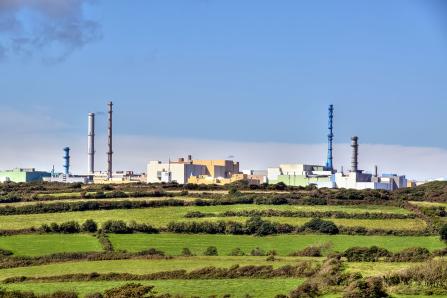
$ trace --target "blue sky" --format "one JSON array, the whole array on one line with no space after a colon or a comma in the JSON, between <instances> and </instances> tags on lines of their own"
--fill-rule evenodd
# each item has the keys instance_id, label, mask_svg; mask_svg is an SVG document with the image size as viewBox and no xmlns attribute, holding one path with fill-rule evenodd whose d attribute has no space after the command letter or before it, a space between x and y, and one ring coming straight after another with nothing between
<instances>
[{"instance_id":1,"label":"blue sky","mask_svg":"<svg viewBox=\"0 0 447 298\"><path fill-rule=\"evenodd\" d=\"M440 0L314 1L224 1L206 0L176 1L95 1L67 0L70 5L59 11L51 7L55 0L6 0L6 5L0 7L0 90L0 107L3 111L1 125L8 130L45 136L51 135L80 137L85 135L87 111L104 111L107 99L115 102L115 132L120 135L261 143L320 144L326 142L327 104L335 104L335 142L346 143L352 135L359 135L361 143L447 149L447 139L444 135L447 106L447 8ZM64 26L67 17L85 25L74 34L50 35L41 29L42 25ZM43 42L38 44L28 43L26 49L19 51L10 43L14 38L32 35ZM22 29L9 29L1 23L11 17L19 21ZM13 119L32 119L41 125L15 123ZM46 2L41 6L29 6L26 2ZM104 127L99 116L99 129Z\"/></svg>"}]
</instances>

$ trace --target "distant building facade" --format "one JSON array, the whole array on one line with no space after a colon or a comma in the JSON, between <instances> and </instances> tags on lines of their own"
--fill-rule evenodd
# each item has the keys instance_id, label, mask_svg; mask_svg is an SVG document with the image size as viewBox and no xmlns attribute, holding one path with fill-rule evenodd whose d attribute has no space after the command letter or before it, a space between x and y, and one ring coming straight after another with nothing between
<instances>
[{"instance_id":1,"label":"distant building facade","mask_svg":"<svg viewBox=\"0 0 447 298\"><path fill-rule=\"evenodd\" d=\"M169 161L167 164L160 161L150 161L147 167L147 183L163 183L176 182L180 184L185 184L189 183L196 184L226 184L242 180L246 181L250 184L258 184L262 183L259 179L254 179L249 175L240 172L239 163L231 160L194 160L189 155L187 159L181 158L175 161Z\"/></svg>"},{"instance_id":2,"label":"distant building facade","mask_svg":"<svg viewBox=\"0 0 447 298\"><path fill-rule=\"evenodd\" d=\"M15 183L24 182L29 182L42 181L44 177L51 177L51 173L42 171L37 171L33 168L17 168L10 170L0 171L0 182L17 182Z\"/></svg>"}]
</instances>

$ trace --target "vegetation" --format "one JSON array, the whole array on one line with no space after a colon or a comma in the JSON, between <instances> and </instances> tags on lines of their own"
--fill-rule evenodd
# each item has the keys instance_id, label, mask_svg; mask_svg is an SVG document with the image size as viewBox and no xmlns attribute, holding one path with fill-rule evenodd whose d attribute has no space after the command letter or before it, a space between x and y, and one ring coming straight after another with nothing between
<instances>
[{"instance_id":1,"label":"vegetation","mask_svg":"<svg viewBox=\"0 0 447 298\"><path fill-rule=\"evenodd\" d=\"M132 185L73 185L41 183L21 184L8 183L0 184L0 246L0 279L7 291L23 291L4 294L16 297L36 297L44 293L62 298L79 295L91 298L140 296L159 297L207 296L211 295L245 297L240 288L255 297L360 297L384 297L418 293L446 295L445 271L447 208L447 183L435 182L421 187L390 192L370 190L360 191L289 187L283 184L252 186L236 183L228 186L163 184L159 185L136 184Z\"/></svg>"},{"instance_id":2,"label":"vegetation","mask_svg":"<svg viewBox=\"0 0 447 298\"><path fill-rule=\"evenodd\" d=\"M259 247L266 251L272 250L276 250L279 255L286 256L298 250L301 250L311 245L323 245L328 242L332 242L332 250L342 252L352 247L357 246L369 247L379 243L384 248L394 252L400 251L406 248L419 246L420 247L425 247L431 251L444 248L444 244L437 236L419 237L407 237L403 238L398 236L361 236L339 235L284 235L257 237L242 235L205 235L201 234L197 235L177 234L162 233L160 234L138 234L124 235L110 234L109 237L115 249L131 251L135 252L143 250L149 247L154 247L165 252L170 255L178 255L182 247L188 247L193 254L200 255L209 246L216 246L221 255L228 255L234 248L239 247L245 254L249 254L253 248Z\"/></svg>"}]
</instances>

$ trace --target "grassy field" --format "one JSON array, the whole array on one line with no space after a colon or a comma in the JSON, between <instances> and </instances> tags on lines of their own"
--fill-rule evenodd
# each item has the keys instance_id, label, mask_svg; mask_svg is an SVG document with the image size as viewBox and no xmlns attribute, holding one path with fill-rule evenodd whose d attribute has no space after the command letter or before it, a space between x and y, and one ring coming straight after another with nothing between
<instances>
[{"instance_id":1,"label":"grassy field","mask_svg":"<svg viewBox=\"0 0 447 298\"><path fill-rule=\"evenodd\" d=\"M287 255L292 252L303 249L308 246L332 242L334 251L343 251L354 246L368 246L377 245L388 249L392 251L398 251L410 247L425 247L431 250L442 248L446 246L436 236L422 237L376 236L325 235L282 235L261 237L247 236L223 235L206 235L202 234L196 235L174 234L165 233L157 235L139 234L122 235L112 234L109 237L112 242L115 249L123 249L134 252L139 251L153 247L161 250L171 255L179 255L182 248L187 247L194 253L199 255L209 246L217 246L220 255L228 255L232 249L238 247L248 254L254 247L259 247L265 250L275 249L281 255Z\"/></svg>"},{"instance_id":2,"label":"grassy field","mask_svg":"<svg viewBox=\"0 0 447 298\"><path fill-rule=\"evenodd\" d=\"M418 264L419 263L391 262L346 262L345 264L347 272L360 272L363 276L367 276L384 275L391 272L401 270Z\"/></svg>"},{"instance_id":3,"label":"grassy field","mask_svg":"<svg viewBox=\"0 0 447 298\"><path fill-rule=\"evenodd\" d=\"M159 294L165 293L186 295L190 297L193 296L208 297L212 295L217 295L217 297L221 297L226 294L231 294L231 297L244 297L248 293L251 297L270 298L274 297L278 294L287 294L303 282L301 279L220 279L218 280L162 280L138 282L147 285L151 285L155 286L154 290ZM38 293L47 293L59 290L67 291L71 290L79 292L82 298L88 293L97 292L102 292L107 289L112 288L126 284L126 282L77 282L55 283L29 283L9 284L4 287L10 289L28 291L32 290Z\"/></svg>"},{"instance_id":4,"label":"grassy field","mask_svg":"<svg viewBox=\"0 0 447 298\"><path fill-rule=\"evenodd\" d=\"M165 227L170 221L205 220L228 220L245 221L247 218L239 217L231 217L223 218L217 217L194 219L188 219L184 217L187 212L194 211L199 211L209 213L219 213L227 211L248 210L263 210L267 209L282 210L325 211L333 209L334 211L343 210L344 206L299 206L281 205L277 206L267 205L233 205L229 206L209 206L199 207L195 206L179 207L146 208L144 209L124 209L55 213L0 216L1 229L16 229L33 227L38 227L43 223L58 222L58 223L70 220L81 221L88 219L93 219L100 223L112 219L121 219L127 221L134 220L138 222L150 224L157 227ZM332 219L337 225L350 226L362 226L368 228L399 229L410 229L417 230L422 229L427 225L422 220L418 219L361 220L355 219L336 219ZM268 220L296 225L301 225L308 221L308 218L269 217ZM351 212L367 212L369 207L356 206L357 208L352 207L347 209ZM387 208L389 212L397 207L380 206Z\"/></svg>"},{"instance_id":5,"label":"grassy field","mask_svg":"<svg viewBox=\"0 0 447 298\"><path fill-rule=\"evenodd\" d=\"M35 235L25 235L3 236L0 237L0 248L12 251L15 255L22 256L37 256L63 252L101 251L102 250L101 246L96 238L90 235L84 234L75 234L71 235L63 234L49 234L39 235L33 234Z\"/></svg>"},{"instance_id":6,"label":"grassy field","mask_svg":"<svg viewBox=\"0 0 447 298\"><path fill-rule=\"evenodd\" d=\"M409 203L423 207L446 207L447 209L447 203L435 202L417 201L412 201Z\"/></svg>"},{"instance_id":7,"label":"grassy field","mask_svg":"<svg viewBox=\"0 0 447 298\"><path fill-rule=\"evenodd\" d=\"M316 262L319 262L320 258L290 257L283 257L274 262L266 261L266 257L254 257L250 256L238 257L225 257L218 256L214 257L191 257L187 258L181 257L172 259L150 260L141 259L125 260L91 261L68 262L26 267L22 267L5 269L0 269L0 280L11 277L20 276L34 277L43 276L51 276L65 274L88 273L94 272L101 273L122 273L143 274L184 269L189 271L210 266L221 268L229 268L234 265L246 266L249 265L270 265L276 268L290 264L294 264L300 261L311 259Z\"/></svg>"}]
</instances>

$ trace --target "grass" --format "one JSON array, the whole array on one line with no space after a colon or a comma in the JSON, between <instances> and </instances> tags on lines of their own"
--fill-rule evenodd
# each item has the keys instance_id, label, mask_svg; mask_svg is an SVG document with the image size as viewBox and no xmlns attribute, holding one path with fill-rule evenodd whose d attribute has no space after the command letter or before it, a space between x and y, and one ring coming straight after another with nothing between
<instances>
[{"instance_id":1,"label":"grass","mask_svg":"<svg viewBox=\"0 0 447 298\"><path fill-rule=\"evenodd\" d=\"M423 207L446 207L447 209L447 203L437 202L418 201L417 201L410 201L411 204L417 205Z\"/></svg>"},{"instance_id":2,"label":"grass","mask_svg":"<svg viewBox=\"0 0 447 298\"><path fill-rule=\"evenodd\" d=\"M166 293L184 295L188 297L195 296L206 297L214 295L221 297L227 294L231 294L231 297L245 297L246 293L253 297L261 297L270 298L274 297L278 294L287 294L303 282L303 279L278 279L230 279L208 280L162 280L137 282L146 285L151 285L155 286L154 290L159 294ZM5 285L5 288L13 290L32 291L39 293L51 293L59 290L68 291L72 290L78 292L82 298L88 293L99 292L103 292L108 289L120 286L126 284L126 282L104 281L99 282L82 282L38 283L22 283Z\"/></svg>"},{"instance_id":3,"label":"grass","mask_svg":"<svg viewBox=\"0 0 447 298\"><path fill-rule=\"evenodd\" d=\"M67 252L101 251L102 249L97 239L90 235L84 234L76 234L72 235L60 234L47 234L43 235L24 235L4 236L0 237L0 248L12 251L15 255L22 256L35 256L46 255L54 253Z\"/></svg>"},{"instance_id":4,"label":"grass","mask_svg":"<svg viewBox=\"0 0 447 298\"><path fill-rule=\"evenodd\" d=\"M3 269L0 270L0 280L7 278L18 276L38 277L39 276L51 276L65 274L88 273L94 272L101 273L108 273L112 272L117 273L145 274L158 272L184 269L189 271L210 266L221 268L229 268L234 265L238 264L242 266L251 265L270 265L276 268L303 260L312 259L316 261L321 260L317 258L283 257L274 262L266 261L266 257L255 257L249 256L239 257L218 256L214 257L191 257L187 258L181 257L172 259L150 260L141 259L125 260L89 261L82 261L58 263L44 265Z\"/></svg>"},{"instance_id":5,"label":"grass","mask_svg":"<svg viewBox=\"0 0 447 298\"><path fill-rule=\"evenodd\" d=\"M261 237L232 235L209 235L201 234L195 235L162 233L163 234L134 234L126 235L110 234L109 238L112 242L115 249L123 249L135 252L153 247L161 250L171 255L179 255L180 251L183 247L187 247L195 254L199 255L209 246L216 246L220 255L228 255L233 248L240 247L244 252L248 253L254 248L259 247L266 251L273 249L277 251L279 255L287 255L292 252L302 249L311 245L316 245L331 242L335 251L343 251L354 246L368 246L376 245L394 251L398 251L410 247L425 247L431 250L442 248L446 246L435 236L426 236L422 237L410 236L401 237L397 236L362 236L340 235L282 235Z\"/></svg>"},{"instance_id":6,"label":"grass","mask_svg":"<svg viewBox=\"0 0 447 298\"><path fill-rule=\"evenodd\" d=\"M391 272L401 270L415 265L419 263L395 262L346 262L345 264L347 272L360 272L364 276L369 276L384 275Z\"/></svg>"},{"instance_id":7,"label":"grass","mask_svg":"<svg viewBox=\"0 0 447 298\"><path fill-rule=\"evenodd\" d=\"M38 227L43 223L56 222L60 223L65 221L72 220L81 222L91 218L100 223L112 219L121 219L125 221L134 220L138 222L150 224L157 227L165 227L170 221L201 220L231 220L244 221L247 219L242 217L217 218L219 217L195 219L188 219L184 217L186 213L192 211L211 212L218 213L227 211L248 210L261 210L265 209L286 210L324 211L334 207L334 211L343 210L344 206L299 206L281 205L277 206L267 205L232 205L228 206L206 206L202 207L192 206L172 207L133 209L100 210L92 211L38 214L16 215L0 216L1 229L16 229L33 227ZM350 226L363 226L367 228L400 229L422 229L427 225L421 219L392 219L382 220L336 219L332 219L337 225ZM297 225L301 225L308 221L310 218L284 217L269 217L269 220ZM350 206L346 210L353 212L367 212L369 207ZM385 208L391 208L388 206L379 206Z\"/></svg>"}]
</instances>

